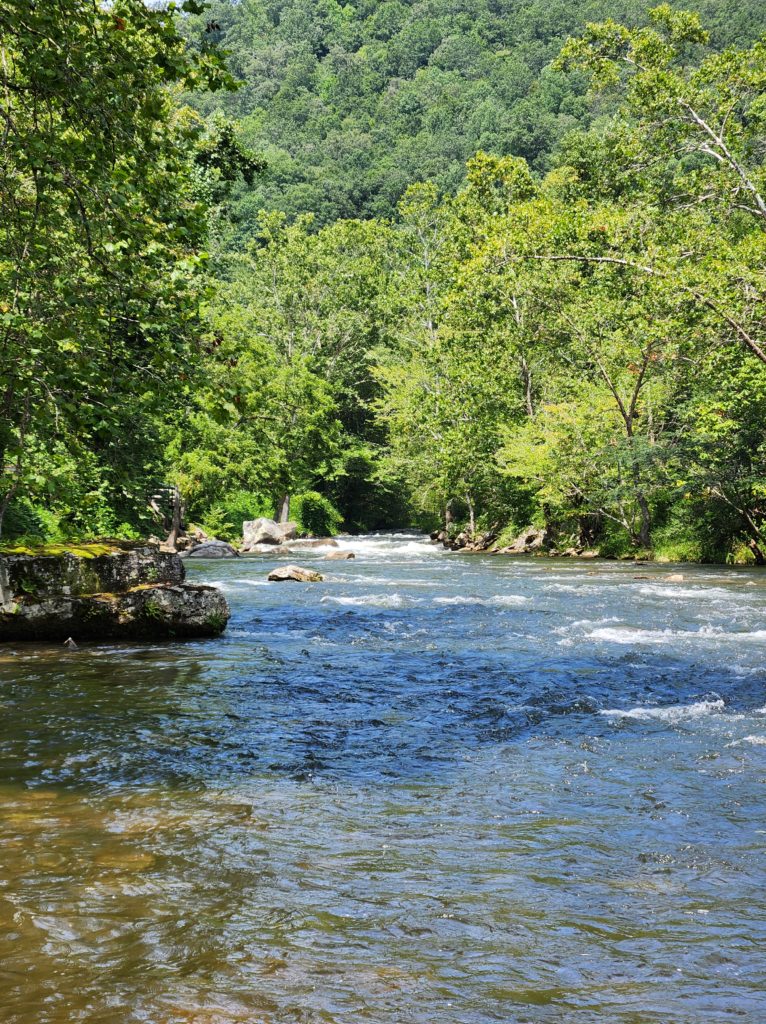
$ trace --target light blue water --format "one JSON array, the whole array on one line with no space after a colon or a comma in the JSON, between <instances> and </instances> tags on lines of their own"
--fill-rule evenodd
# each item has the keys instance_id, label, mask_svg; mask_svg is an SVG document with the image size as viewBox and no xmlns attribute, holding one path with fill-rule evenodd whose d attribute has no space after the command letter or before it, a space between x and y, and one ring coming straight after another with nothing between
<instances>
[{"instance_id":1,"label":"light blue water","mask_svg":"<svg viewBox=\"0 0 766 1024\"><path fill-rule=\"evenodd\" d=\"M318 551L290 557L327 573L322 585L265 584L273 558L189 564L190 577L221 583L234 609L231 627L221 641L127 647L21 648L0 655L0 1022L263 1024L647 1023L690 1024L766 1021L766 658L766 577L756 571L474 557L445 553L411 535L343 542L357 551L355 562L321 562Z\"/></svg>"}]
</instances>

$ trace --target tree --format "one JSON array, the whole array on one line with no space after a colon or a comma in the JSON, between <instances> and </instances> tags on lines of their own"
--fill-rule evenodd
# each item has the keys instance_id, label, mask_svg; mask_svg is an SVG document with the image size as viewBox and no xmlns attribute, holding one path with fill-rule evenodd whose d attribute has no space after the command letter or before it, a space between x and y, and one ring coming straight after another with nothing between
<instances>
[{"instance_id":1,"label":"tree","mask_svg":"<svg viewBox=\"0 0 766 1024\"><path fill-rule=\"evenodd\" d=\"M315 234L307 217L289 226L281 214L261 215L258 238L245 253L220 259L221 283L208 311L210 331L206 364L207 384L197 392L194 411L172 444L179 479L199 513L225 489L245 489L269 495L275 515L288 516L291 495L316 488L331 494L335 482L347 475L349 458L364 461L376 436L367 406L376 387L371 366L388 344L388 228L378 223L343 222Z\"/></svg>"},{"instance_id":2,"label":"tree","mask_svg":"<svg viewBox=\"0 0 766 1024\"><path fill-rule=\"evenodd\" d=\"M151 11L139 0L125 0L105 6L82 0L35 3L0 0L0 129L4 137L0 169L0 200L4 211L0 233L0 525L14 497L44 495L52 501L58 484L56 473L46 473L47 454L63 444L74 453L74 474L96 461L95 490L136 495L153 456L140 448L156 449L157 423L176 383L168 369L190 358L206 223L204 209L195 201L191 157L200 122L174 106L171 88L231 87L232 80L213 51L191 57L178 34L174 7ZM84 461L77 456L81 444L89 454ZM185 8L199 11L202 5L191 1Z\"/></svg>"}]
</instances>

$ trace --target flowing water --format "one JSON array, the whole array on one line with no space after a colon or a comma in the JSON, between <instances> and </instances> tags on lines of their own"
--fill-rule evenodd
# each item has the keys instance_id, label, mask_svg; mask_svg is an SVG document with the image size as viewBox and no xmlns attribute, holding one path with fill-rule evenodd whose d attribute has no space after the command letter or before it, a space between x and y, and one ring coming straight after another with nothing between
<instances>
[{"instance_id":1,"label":"flowing water","mask_svg":"<svg viewBox=\"0 0 766 1024\"><path fill-rule=\"evenodd\" d=\"M220 583L234 607L229 632L219 641L140 645L0 649L0 1024L361 1024L554 1024L710 1024L766 1021L766 786L766 576L755 571L686 567L683 582L668 582L669 568L610 563L470 557L444 553L411 535L346 540L357 560L321 563L324 584L265 584L272 558L190 564L190 577ZM318 566L319 552L293 559Z\"/></svg>"}]
</instances>

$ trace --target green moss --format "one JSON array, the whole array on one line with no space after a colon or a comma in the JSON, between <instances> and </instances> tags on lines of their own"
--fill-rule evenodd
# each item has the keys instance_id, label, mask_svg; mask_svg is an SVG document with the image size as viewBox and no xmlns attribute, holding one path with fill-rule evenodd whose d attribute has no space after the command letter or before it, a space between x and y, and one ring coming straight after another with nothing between
<instances>
[{"instance_id":1,"label":"green moss","mask_svg":"<svg viewBox=\"0 0 766 1024\"><path fill-rule=\"evenodd\" d=\"M116 543L104 541L95 541L93 542L73 543L67 542L42 544L33 546L21 545L9 545L0 547L0 554L9 555L44 556L62 556L68 554L78 557L90 559L126 550Z\"/></svg>"}]
</instances>

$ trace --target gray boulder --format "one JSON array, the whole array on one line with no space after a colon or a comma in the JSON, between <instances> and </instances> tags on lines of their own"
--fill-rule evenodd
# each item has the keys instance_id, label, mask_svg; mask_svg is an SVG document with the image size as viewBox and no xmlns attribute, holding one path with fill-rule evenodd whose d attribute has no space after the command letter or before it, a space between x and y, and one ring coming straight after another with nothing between
<instances>
[{"instance_id":1,"label":"gray boulder","mask_svg":"<svg viewBox=\"0 0 766 1024\"><path fill-rule=\"evenodd\" d=\"M500 553L509 555L541 553L551 550L552 545L547 530L531 526L515 539L511 545L500 549Z\"/></svg>"},{"instance_id":2,"label":"gray boulder","mask_svg":"<svg viewBox=\"0 0 766 1024\"><path fill-rule=\"evenodd\" d=\"M269 573L267 580L273 582L284 582L288 581L303 582L319 582L323 581L323 577L319 572L293 565L278 568Z\"/></svg>"},{"instance_id":3,"label":"gray boulder","mask_svg":"<svg viewBox=\"0 0 766 1024\"><path fill-rule=\"evenodd\" d=\"M239 553L240 557L247 558L265 554L271 556L281 553L284 549L280 546L272 544L258 544L247 548L240 549Z\"/></svg>"},{"instance_id":4,"label":"gray boulder","mask_svg":"<svg viewBox=\"0 0 766 1024\"><path fill-rule=\"evenodd\" d=\"M261 517L255 520L243 522L243 536L242 551L248 551L260 544L267 544L278 545L282 544L285 535L282 527L278 523L271 519Z\"/></svg>"},{"instance_id":5,"label":"gray boulder","mask_svg":"<svg viewBox=\"0 0 766 1024\"><path fill-rule=\"evenodd\" d=\"M234 558L238 557L238 553L234 547L227 543L216 539L211 539L196 546L184 553L186 558Z\"/></svg>"},{"instance_id":6,"label":"gray boulder","mask_svg":"<svg viewBox=\"0 0 766 1024\"><path fill-rule=\"evenodd\" d=\"M120 594L102 594L83 597L67 596L47 597L39 601L24 601L19 603L14 614L0 614L0 640L63 641L74 636L79 640L165 639L218 636L225 628L231 613L223 594L213 587L184 583L176 585L143 586Z\"/></svg>"},{"instance_id":7,"label":"gray boulder","mask_svg":"<svg viewBox=\"0 0 766 1024\"><path fill-rule=\"evenodd\" d=\"M279 524L282 533L283 541L288 541L296 539L298 535L298 525L294 522L288 522Z\"/></svg>"}]
</instances>

